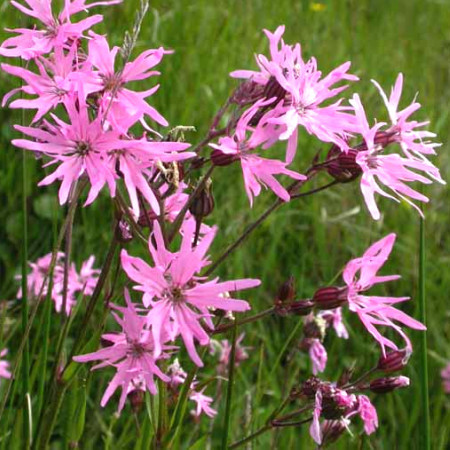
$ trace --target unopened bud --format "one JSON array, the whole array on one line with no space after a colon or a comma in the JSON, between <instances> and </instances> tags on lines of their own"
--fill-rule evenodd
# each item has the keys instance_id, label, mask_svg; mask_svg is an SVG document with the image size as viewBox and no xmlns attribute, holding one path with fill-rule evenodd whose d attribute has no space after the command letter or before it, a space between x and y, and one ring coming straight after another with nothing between
<instances>
[{"instance_id":1,"label":"unopened bud","mask_svg":"<svg viewBox=\"0 0 450 450\"><path fill-rule=\"evenodd\" d=\"M407 348L404 349L392 351L388 353L384 356L381 356L378 362L377 369L387 373L394 372L402 370L406 366L411 355L411 350Z\"/></svg>"},{"instance_id":2,"label":"unopened bud","mask_svg":"<svg viewBox=\"0 0 450 450\"><path fill-rule=\"evenodd\" d=\"M319 288L315 293L312 299L315 305L318 309L325 310L334 309L343 305L347 303L347 288L343 288L332 286L329 287Z\"/></svg>"},{"instance_id":3,"label":"unopened bud","mask_svg":"<svg viewBox=\"0 0 450 450\"><path fill-rule=\"evenodd\" d=\"M297 315L302 316L306 316L311 313L314 307L314 303L312 301L308 300L298 300L300 301L295 301L289 304L287 310L288 313Z\"/></svg>"},{"instance_id":4,"label":"unopened bud","mask_svg":"<svg viewBox=\"0 0 450 450\"><path fill-rule=\"evenodd\" d=\"M350 149L346 152L341 151L336 145L329 152L327 156L327 160L330 160L327 165L327 170L330 175L338 181L342 183L350 182L354 180L362 173L362 169L356 161L356 156L359 152L354 149Z\"/></svg>"},{"instance_id":5,"label":"unopened bud","mask_svg":"<svg viewBox=\"0 0 450 450\"><path fill-rule=\"evenodd\" d=\"M211 182L209 179L205 184L205 185L197 194L194 198L189 208L190 213L196 218L201 219L209 215L213 210L215 205L213 196L211 190Z\"/></svg>"},{"instance_id":6,"label":"unopened bud","mask_svg":"<svg viewBox=\"0 0 450 450\"><path fill-rule=\"evenodd\" d=\"M399 376L397 377L387 377L381 378L371 381L369 387L370 391L375 392L373 393L381 394L390 392L399 388L406 387L410 385L410 378L403 376Z\"/></svg>"},{"instance_id":7,"label":"unopened bud","mask_svg":"<svg viewBox=\"0 0 450 450\"><path fill-rule=\"evenodd\" d=\"M119 242L125 243L129 242L133 239L133 235L129 223L125 220L121 219L119 222L116 229L116 237Z\"/></svg>"},{"instance_id":8,"label":"unopened bud","mask_svg":"<svg viewBox=\"0 0 450 450\"><path fill-rule=\"evenodd\" d=\"M211 160L214 165L219 166L227 166L231 164L239 159L239 156L236 154L231 154L225 153L220 150L216 149L214 149L211 153Z\"/></svg>"},{"instance_id":9,"label":"unopened bud","mask_svg":"<svg viewBox=\"0 0 450 450\"><path fill-rule=\"evenodd\" d=\"M230 99L230 103L234 103L243 106L250 104L255 102L262 97L263 89L262 85L257 83L252 80L248 80L241 83L235 91Z\"/></svg>"},{"instance_id":10,"label":"unopened bud","mask_svg":"<svg viewBox=\"0 0 450 450\"><path fill-rule=\"evenodd\" d=\"M383 148L387 146L392 143L396 142L395 136L399 133L395 131L385 132L387 131L378 131L375 136L374 141L374 143L383 147Z\"/></svg>"},{"instance_id":11,"label":"unopened bud","mask_svg":"<svg viewBox=\"0 0 450 450\"><path fill-rule=\"evenodd\" d=\"M295 280L293 276L291 275L280 287L278 291L277 298L279 300L283 302L290 301L295 297Z\"/></svg>"},{"instance_id":12,"label":"unopened bud","mask_svg":"<svg viewBox=\"0 0 450 450\"><path fill-rule=\"evenodd\" d=\"M128 394L128 398L129 398L131 404L132 410L136 413L140 412L141 409L144 402L144 393L145 392L140 389L135 389Z\"/></svg>"},{"instance_id":13,"label":"unopened bud","mask_svg":"<svg viewBox=\"0 0 450 450\"><path fill-rule=\"evenodd\" d=\"M314 376L312 376L304 382L302 384L300 390L301 395L302 395L310 399L314 399L317 391L323 384L323 382L318 378Z\"/></svg>"}]
</instances>

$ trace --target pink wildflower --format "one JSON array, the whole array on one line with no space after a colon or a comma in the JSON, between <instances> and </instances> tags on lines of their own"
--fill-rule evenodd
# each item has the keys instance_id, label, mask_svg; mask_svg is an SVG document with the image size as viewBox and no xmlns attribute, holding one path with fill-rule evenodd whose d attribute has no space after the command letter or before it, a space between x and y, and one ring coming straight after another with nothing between
<instances>
[{"instance_id":1,"label":"pink wildflower","mask_svg":"<svg viewBox=\"0 0 450 450\"><path fill-rule=\"evenodd\" d=\"M245 333L242 333L236 341L235 348L235 367L239 366L242 361L246 360L249 356L247 352L248 348L242 345L242 342L245 336ZM228 367L232 348L232 346L227 339L219 341L220 349L219 364L223 367Z\"/></svg>"},{"instance_id":2,"label":"pink wildflower","mask_svg":"<svg viewBox=\"0 0 450 450\"><path fill-rule=\"evenodd\" d=\"M18 99L13 101L9 106L11 108L38 109L32 121L34 123L41 119L47 112L54 108L59 104L67 101L69 96L73 95L79 83L82 82L84 95L87 95L99 89L94 85L95 80L94 75L75 64L76 44L73 44L66 56L62 47L56 47L52 60L38 59L35 60L39 73L35 73L27 69L6 64L1 64L1 69L7 73L20 78L24 80L26 84L21 88L13 90L4 97L2 104L3 107L10 97L15 93L21 90L27 94L36 95L38 98L28 99Z\"/></svg>"},{"instance_id":3,"label":"pink wildflower","mask_svg":"<svg viewBox=\"0 0 450 450\"><path fill-rule=\"evenodd\" d=\"M10 364L8 361L4 360L0 360L0 378L7 378L7 379L11 378L11 373L9 369L10 368ZM7 355L8 351L7 349L3 349L0 353L0 358L4 358Z\"/></svg>"},{"instance_id":4,"label":"pink wildflower","mask_svg":"<svg viewBox=\"0 0 450 450\"><path fill-rule=\"evenodd\" d=\"M169 375L170 379L169 383L171 387L175 387L179 385L184 383L187 377L187 373L184 371L179 362L178 358L175 358L172 364L168 366L167 371L168 376Z\"/></svg>"},{"instance_id":5,"label":"pink wildflower","mask_svg":"<svg viewBox=\"0 0 450 450\"><path fill-rule=\"evenodd\" d=\"M386 132L390 134L394 132L393 140L399 143L408 158L412 153L418 156L426 154L436 155L435 149L443 144L433 142L427 139L436 138L436 134L423 129L419 130L415 129L428 125L429 121L420 122L414 121L408 121L409 117L422 106L414 100L411 104L401 111L398 111L399 103L402 92L403 84L403 75L399 73L388 100L387 96L379 84L374 79L372 81L380 93L386 106L392 124Z\"/></svg>"},{"instance_id":6,"label":"pink wildflower","mask_svg":"<svg viewBox=\"0 0 450 450\"><path fill-rule=\"evenodd\" d=\"M115 309L122 313L122 318L115 313L113 313L115 319L122 328L122 332L101 335L103 339L111 343L111 345L95 352L84 355L76 356L72 358L77 362L83 363L98 360L102 362L92 367L93 370L113 365L117 371L107 388L101 400L101 406L104 407L116 390L121 386L122 390L119 402L118 411L123 409L130 388L134 389L136 378L141 377L144 385L152 394L156 394L157 390L154 380L155 375L166 383L171 379L161 371L156 364L157 359L154 355L154 346L151 332L145 326L145 317L139 315L131 301L129 294L125 290L126 307L113 306ZM170 349L161 342L161 348L160 359L166 356L162 351Z\"/></svg>"},{"instance_id":7,"label":"pink wildflower","mask_svg":"<svg viewBox=\"0 0 450 450\"><path fill-rule=\"evenodd\" d=\"M325 370L327 361L327 353L325 348L319 339L315 338L317 339L312 339L309 349L309 355L312 362L312 373L315 375Z\"/></svg>"},{"instance_id":8,"label":"pink wildflower","mask_svg":"<svg viewBox=\"0 0 450 450\"><path fill-rule=\"evenodd\" d=\"M348 339L349 335L347 330L343 322L342 317L342 308L335 308L337 309L330 310L320 311L318 315L327 322L328 326L333 326L337 336L344 339Z\"/></svg>"},{"instance_id":9,"label":"pink wildflower","mask_svg":"<svg viewBox=\"0 0 450 450\"><path fill-rule=\"evenodd\" d=\"M424 325L391 305L408 300L410 297L391 297L367 296L360 294L369 289L374 285L380 283L399 279L400 275L378 276L377 273L387 260L392 250L397 235L392 233L370 246L362 257L351 260L344 269L343 278L347 286L346 294L350 310L356 313L361 321L368 331L380 345L385 356L385 346L398 351L397 345L379 332L376 327L381 326L390 327L404 339L408 348L411 348L411 342L401 328L395 321L414 329L421 330L427 329Z\"/></svg>"},{"instance_id":10,"label":"pink wildflower","mask_svg":"<svg viewBox=\"0 0 450 450\"><path fill-rule=\"evenodd\" d=\"M189 399L197 403L196 409L190 412L196 417L199 417L203 413L207 415L208 417L213 418L218 412L209 406L213 402L213 398L205 395L203 393L206 388L203 388L200 392L192 391L190 395L189 394Z\"/></svg>"},{"instance_id":11,"label":"pink wildflower","mask_svg":"<svg viewBox=\"0 0 450 450\"><path fill-rule=\"evenodd\" d=\"M159 89L159 84L143 92L135 92L123 87L129 82L147 79L152 76L159 75L159 72L150 69L159 64L165 54L172 53L161 47L155 50L151 49L144 52L135 60L127 63L121 71L115 72L115 58L119 49L115 46L111 51L106 39L102 36L91 33L92 38L89 42L89 53L88 60L97 70L104 92L101 104L104 110L109 110L107 118L115 128L125 133L131 125L146 115L158 123L164 126L168 125L167 121L161 116L156 109L148 104L145 99L155 93Z\"/></svg>"},{"instance_id":12,"label":"pink wildflower","mask_svg":"<svg viewBox=\"0 0 450 450\"><path fill-rule=\"evenodd\" d=\"M337 83L346 80L359 80L356 76L347 73L350 67L350 62L345 63L335 69L322 79L322 73L318 70L315 57L306 62L302 59L300 43L294 46L286 45L282 39L285 30L284 26L279 26L274 33L264 30L270 42L271 61L261 54L256 57L261 72L245 71L232 71L231 76L238 78L249 78L258 84L267 85L273 78L285 91L285 98L277 107L277 116L271 119L272 123L284 126L284 130L280 136L280 140L288 140L288 146L286 158L287 163L292 162L296 151L298 135L298 125L304 127L308 133L315 135L320 140L336 144L343 150L347 150L348 146L346 142L349 132L356 131L355 126L354 116L346 112L349 108L341 105L341 100L327 106L321 104L343 91L348 86L332 87Z\"/></svg>"},{"instance_id":13,"label":"pink wildflower","mask_svg":"<svg viewBox=\"0 0 450 450\"><path fill-rule=\"evenodd\" d=\"M260 119L257 128L253 130L249 127L249 123L258 111L260 107L268 103L260 100L242 115L237 124L235 133L233 137L226 137L220 138L218 144L210 144L210 146L226 154L235 155L236 159L240 159L243 172L245 189L251 205L253 204L253 197L259 195L261 191L261 185L267 186L279 197L285 201L290 201L290 196L287 190L275 179L274 175L281 174L286 175L296 180L304 180L308 177L285 168L287 164L281 161L263 158L253 153L257 147L269 145L274 138L273 131L267 121L267 116ZM248 131L252 131L251 137L247 137Z\"/></svg>"},{"instance_id":14,"label":"pink wildflower","mask_svg":"<svg viewBox=\"0 0 450 450\"><path fill-rule=\"evenodd\" d=\"M228 311L245 311L251 308L246 301L230 298L225 298L223 294L229 291L236 291L258 286L261 281L253 279L248 279L220 282L216 279L208 281L195 275L210 262L205 258L216 232L216 228L212 228L200 241L196 247L192 248L195 224L191 221L186 222L183 228L183 236L180 251L172 253L166 249L159 224L155 220L153 236L156 246L149 238L149 249L156 266L152 267L141 259L130 256L124 249L121 254L122 267L129 277L138 284L134 288L144 292L143 301L146 307L151 307L147 316L147 322L151 329L155 344L155 358L161 354L162 336L167 334L172 341L180 334L191 358L199 367L203 365L195 348L194 340L205 346L209 343L209 336L200 323L201 319L205 321L209 329L214 329L208 308L212 307Z\"/></svg>"},{"instance_id":15,"label":"pink wildflower","mask_svg":"<svg viewBox=\"0 0 450 450\"><path fill-rule=\"evenodd\" d=\"M442 368L441 375L443 384L443 388L445 393L450 394L450 363L448 363L446 367L443 370Z\"/></svg>"},{"instance_id":16,"label":"pink wildflower","mask_svg":"<svg viewBox=\"0 0 450 450\"><path fill-rule=\"evenodd\" d=\"M27 7L17 1L13 0L10 3L23 13L36 19L42 23L44 29L29 29L23 28L12 30L8 30L16 33L18 35L5 40L0 47L0 55L8 57L20 57L27 60L49 53L55 46L62 47L70 41L75 41L81 38L86 30L104 19L101 15L96 15L87 18L76 23L71 23L71 16L79 12L84 11L96 6L103 5L110 5L120 3L122 0L112 0L96 2L86 5L86 0L65 0L63 9L59 16L54 16L51 7L51 0L25 0Z\"/></svg>"},{"instance_id":17,"label":"pink wildflower","mask_svg":"<svg viewBox=\"0 0 450 450\"><path fill-rule=\"evenodd\" d=\"M367 150L357 152L356 161L362 170L361 189L366 204L372 216L377 221L380 217L380 213L374 198L374 193L399 201L397 197L404 200L416 208L423 217L421 210L409 199L425 202L429 202L427 197L408 186L405 182L418 181L425 184L433 183L430 179L423 175L417 173L412 170L422 171L425 175L435 178L436 168L429 163L411 154L406 158L396 154L380 154L384 147L375 143L375 134L385 123L377 123L374 127L370 128L362 105L359 97L356 93L350 102L354 108L362 136L366 144ZM392 191L395 197L383 190L378 183L382 184Z\"/></svg>"}]
</instances>

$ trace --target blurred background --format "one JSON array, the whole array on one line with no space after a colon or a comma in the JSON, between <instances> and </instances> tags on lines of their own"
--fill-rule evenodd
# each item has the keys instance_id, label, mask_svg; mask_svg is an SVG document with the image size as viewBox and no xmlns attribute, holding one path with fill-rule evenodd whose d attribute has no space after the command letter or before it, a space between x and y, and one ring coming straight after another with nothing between
<instances>
[{"instance_id":1,"label":"blurred background","mask_svg":"<svg viewBox=\"0 0 450 450\"><path fill-rule=\"evenodd\" d=\"M334 0L318 2L294 0L233 0L218 2L207 0L153 0L134 54L160 45L176 50L159 65L161 89L150 100L172 125L193 125L198 132L187 134L188 142L201 142L217 109L224 103L238 82L227 76L231 70L256 68L254 53L269 53L263 27L273 31L279 24L286 24L285 42L301 42L304 58L315 56L324 74L349 59L361 82L352 84L344 96L360 93L368 116L380 121L388 119L383 102L370 80L375 78L388 93L400 71L406 80L400 106L407 106L417 94L422 107L414 119L432 121L429 127L443 144L433 162L440 168L443 178L449 181L450 89L450 4L448 0ZM257 277L263 279L263 287L246 297L257 312L269 307L280 285L291 275L295 276L298 299L311 296L316 288L337 279L346 261L361 254L369 244L394 231L399 237L383 274L400 273L403 279L376 290L381 295L412 296L402 309L417 318L418 308L417 296L419 216L411 207L380 198L378 202L384 217L374 223L363 204L358 182L334 187L318 195L289 203L271 216L217 272L223 278ZM245 328L245 344L251 347L250 358L239 367L234 395L231 443L257 428L294 383L306 378L310 372L308 357L299 351L295 337L277 368L271 369L299 318L270 318ZM442 390L440 372L450 357L449 294L450 284L450 206L447 186L434 184L423 191L432 200L424 209L426 217L426 282L432 439L434 449L449 449L450 399ZM22 121L21 112L0 108L1 175L0 180L0 299L8 308L4 329L5 344L13 354L18 341L15 318L19 317L20 302L14 299L19 285L14 276L20 272L22 153L9 144L16 135L11 125ZM423 418L418 373L420 360L414 353L406 372L413 382L410 388L374 400L380 418L380 429L369 438L360 433L361 425L352 426L353 436L348 435L332 448L420 449ZM211 250L213 259L275 199L271 191L263 192L249 208L239 165L217 170L212 184L217 208L206 222L218 225L220 230ZM44 177L43 163L29 154L26 161L30 261L51 251L55 232L66 213L57 203L57 186L38 188L36 183ZM91 206L79 210L75 219L73 258L78 264L92 253L103 262L113 219L113 211L106 193ZM336 380L344 367L355 364L360 373L378 360L379 348L357 321L345 314L351 338L347 341L337 339L331 331L325 343L330 355L324 379ZM81 448L99 448L110 428L114 401L103 412L98 401L112 373L102 371L93 375L88 417ZM124 32L131 28L138 1L124 0L123 4L101 10L106 19L94 30L108 34L111 45L121 45ZM314 448L306 427L261 435L253 448ZM317 151L328 147L302 132L293 169L303 172ZM186 435L186 448L205 448L207 444L201 437L211 428L219 437L222 424L218 419L212 426L206 418ZM132 448L133 435L126 431L129 419L126 412L113 424L114 448ZM5 0L0 3L1 28L17 28L25 19ZM0 95L19 85L17 80L0 71ZM284 154L283 144L274 149L274 154ZM418 332L409 332L414 342L419 340ZM215 397L214 386L205 392ZM0 29L0 42L8 35ZM221 409L225 401L213 406Z\"/></svg>"}]
</instances>

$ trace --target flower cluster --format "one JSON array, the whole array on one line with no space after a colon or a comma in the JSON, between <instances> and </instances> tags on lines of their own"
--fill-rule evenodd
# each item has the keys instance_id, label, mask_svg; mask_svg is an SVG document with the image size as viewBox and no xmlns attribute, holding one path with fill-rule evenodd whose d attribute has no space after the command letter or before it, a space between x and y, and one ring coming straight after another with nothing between
<instances>
[{"instance_id":1,"label":"flower cluster","mask_svg":"<svg viewBox=\"0 0 450 450\"><path fill-rule=\"evenodd\" d=\"M57 312L61 312L65 301L65 314L70 315L72 309L76 303L76 297L80 294L87 296L92 295L96 284L100 270L93 268L95 261L95 257L91 255L87 260L83 262L79 274L73 262L68 268L67 277L66 297L64 300L65 282L65 263L64 265L65 254L58 251L53 271L51 297L55 304L55 308ZM31 273L27 275L27 281L28 295L35 299L43 298L47 295L49 284L47 278L51 268L52 254L50 253L38 259L34 262L30 262ZM22 298L22 289L20 288L17 294L17 298Z\"/></svg>"},{"instance_id":2,"label":"flower cluster","mask_svg":"<svg viewBox=\"0 0 450 450\"><path fill-rule=\"evenodd\" d=\"M310 434L318 446L334 441L346 430L354 417L362 418L366 434L372 434L378 426L377 412L365 393L382 394L410 384L405 376L382 377L368 381L368 376L378 370L388 374L404 368L412 352L411 342L402 327L425 331L425 326L394 306L410 298L369 296L364 293L377 284L397 280L399 275L377 275L392 251L396 235L390 234L370 246L361 257L351 260L344 269L342 286L319 287L310 299L296 299L291 278L279 291L273 308L240 321L231 315L251 310L249 302L239 298L238 292L259 286L260 279L247 278L224 281L210 274L280 203L324 189L319 187L303 194L299 190L320 172L334 179L329 185L361 179L361 191L370 214L375 220L381 217L374 194L408 202L422 213L413 201L426 202L428 198L409 184L443 182L438 169L427 159L440 144L432 141L436 136L423 128L429 123L412 120L410 116L421 107L415 100L403 110L398 110L404 79L400 73L389 97L375 81L387 109L391 123L377 122L371 127L358 93L348 101L341 95L358 77L350 73L350 61L323 75L315 58L303 58L300 44L288 45L283 41L284 25L267 34L271 56L256 55L258 70L237 70L230 76L243 80L214 120L206 138L191 151L178 126L164 134L154 128L168 126L167 120L149 102L160 87L152 82L160 73L155 69L171 51L164 48L148 49L132 60L133 38L120 48L109 44L106 38L90 29L103 19L98 14L76 22L73 16L96 6L116 4L121 0L109 0L86 4L86 0L66 0L60 15L53 14L51 0L11 1L16 8L40 22L32 29L21 29L0 45L0 56L24 58L28 66L1 64L2 71L20 79L23 86L4 95L3 105L36 111L30 125L14 125L24 135L11 143L44 159L44 166L54 168L38 185L49 185L59 180L59 204L78 202L85 187L90 188L84 205L94 202L105 187L114 201L117 222L115 240L123 246L137 238L148 246L148 261L121 247L119 263L140 299L134 303L126 287L123 304L108 305L121 331L102 333L102 347L94 352L72 357L78 363L98 362L91 370L109 367L116 370L100 402L103 407L120 388L119 413L128 399L159 391L156 381L166 383L173 401L181 384L191 381L184 392L196 405L191 415L214 417L213 398L204 394L209 383L187 375L177 360L185 353L198 368L205 364L198 346L220 350L215 377L222 378L249 357L249 348L242 345L243 333L232 343L227 339L213 341L211 335L273 314L301 316L304 337L298 346L310 355L313 377L302 384L297 397L307 401L300 413L309 413ZM277 202L213 263L208 253L219 228L202 223L216 206L211 189L210 173L237 161L241 164L246 192L250 205L266 186L278 197ZM314 376L326 369L328 356L325 344L326 331L332 327L339 338L350 339L342 317L350 309L381 347L379 365L353 383L350 376L338 382L322 381ZM71 313L78 292L88 296L103 289L103 274L99 281L93 255L83 264L79 274L74 264L64 264L65 255L60 252L30 263L32 270L26 281L30 296L39 298L48 292L44 281L56 256L50 293L58 312ZM297 148L302 130L330 147L322 163L318 154L303 174L288 167L299 159ZM279 141L286 142L286 150L279 159L264 157ZM275 414L269 427L288 426L292 413L280 418ZM393 330L405 343L400 347L383 332L383 327ZM193 173L208 164L208 172L193 185ZM0 360L0 376L9 377L8 363ZM135 91L136 81L145 83L145 90ZM128 202L119 194L122 186L128 191ZM87 326L92 311L88 308L83 326ZM290 186L283 185L282 176L292 179ZM199 156L202 150L209 150L209 156ZM227 118L226 127L217 128ZM216 324L231 319L234 323Z\"/></svg>"}]
</instances>

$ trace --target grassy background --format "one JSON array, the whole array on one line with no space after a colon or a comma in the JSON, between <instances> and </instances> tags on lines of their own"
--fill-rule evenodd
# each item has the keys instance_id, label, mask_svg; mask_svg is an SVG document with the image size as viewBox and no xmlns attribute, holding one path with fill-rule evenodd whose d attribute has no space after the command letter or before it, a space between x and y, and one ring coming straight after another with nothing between
<instances>
[{"instance_id":1,"label":"grassy background","mask_svg":"<svg viewBox=\"0 0 450 450\"><path fill-rule=\"evenodd\" d=\"M322 1L323 8L316 8L311 1L261 0L214 2L203 0L155 0L145 21L136 52L159 45L175 49L176 53L166 58L161 66L161 90L151 101L172 124L194 125L199 132L188 137L193 142L198 142L204 134L214 113L237 83L227 76L231 70L255 67L253 53L267 52L267 42L261 30L286 24L286 42L301 42L305 57L314 55L324 73L347 60L352 60L352 71L362 79L348 92L360 92L369 114L381 121L386 118L384 107L369 79L375 78L387 91L399 71L405 75L404 105L418 92L423 107L418 119L430 119L443 145L436 163L441 167L443 178L449 180L450 21L449 4L444 0L406 0L392 1L348 0ZM363 205L358 184L336 187L315 197L291 203L269 219L217 273L225 278L260 277L264 284L254 295L248 297L256 311L266 308L280 284L291 274L297 278L298 297L309 297L318 285L331 282L349 259L361 253L369 243L391 232L398 233L397 245L384 273L402 273L403 279L378 292L396 295L411 295L412 301L403 309L417 315L418 216L411 208L381 199L379 203L384 215L378 223L372 221ZM294 382L305 377L309 369L307 357L298 351L295 339L278 367L271 368L298 319L266 319L257 325L246 327L246 343L252 347L251 358L243 363L237 374L231 431L232 441L245 435L264 420ZM432 432L433 448L444 449L449 445L449 400L442 392L439 372L445 360L450 359L448 290L450 286L449 263L449 191L438 184L425 189L432 201L426 208L427 282ZM9 305L3 336L12 353L18 344L16 329L19 305L14 299L17 287L14 275L20 272L21 225L21 153L8 143L15 136L10 124L20 122L20 113L4 109L0 113L1 168L0 189L0 265L1 297ZM412 386L407 390L375 399L381 427L370 439L358 433L359 426L354 426L354 438L347 437L335 448L421 449L420 424L424 418L420 408L420 389L417 371L419 358L414 356L406 374L412 378ZM238 167L228 167L214 178L214 191L217 208L208 221L219 224L220 232L212 248L212 255L217 254L274 200L271 193L263 193L256 201L253 210L248 207ZM51 250L55 227L61 222L65 211L56 204L55 187L39 188L35 185L43 176L41 162L29 157L27 161L28 181L29 257L33 260ZM110 373L103 371L92 375L87 422L80 448L97 448L110 439L111 448L131 448L135 440L135 429L128 410L118 419L113 417L114 404L102 411L98 405ZM111 230L112 212L106 195L92 206L81 210L75 220L73 257L78 263L93 253L102 261ZM326 342L330 359L324 377L335 380L344 366L355 362L361 370L370 367L378 358L378 349L360 325L346 314L351 336L348 342L338 340L330 333ZM96 31L109 32L110 42L120 45L124 31L131 26L137 1L125 0L124 4L104 10L106 20ZM254 448L313 448L306 427L261 436ZM303 133L294 167L301 171L321 145ZM22 18L4 1L0 6L2 25L15 28ZM206 418L185 436L186 447L203 436L209 428ZM18 84L8 76L0 73L1 94ZM219 442L223 424L218 419L213 426L213 449ZM62 418L56 432L65 433ZM197 448L204 448L206 441L200 441ZM418 333L411 332L413 339L418 340ZM55 317L54 332L60 322ZM223 399L216 407L225 408ZM206 393L214 395L213 385ZM0 41L7 35L0 30ZM36 329L32 337L39 342ZM3 430L12 428L4 423Z\"/></svg>"}]
</instances>

